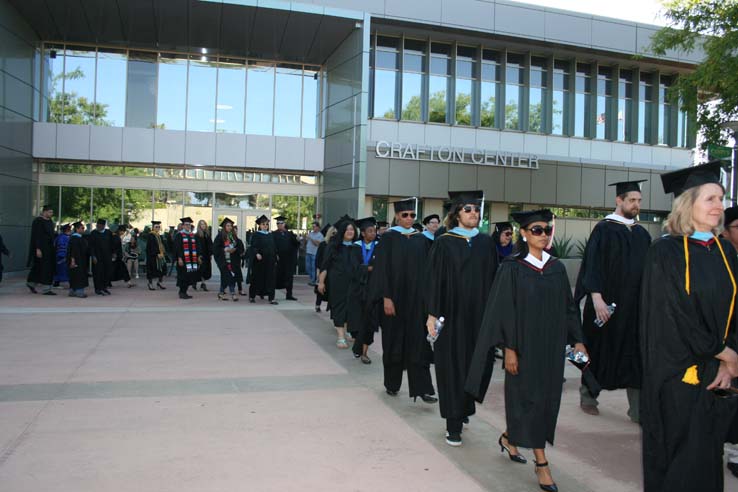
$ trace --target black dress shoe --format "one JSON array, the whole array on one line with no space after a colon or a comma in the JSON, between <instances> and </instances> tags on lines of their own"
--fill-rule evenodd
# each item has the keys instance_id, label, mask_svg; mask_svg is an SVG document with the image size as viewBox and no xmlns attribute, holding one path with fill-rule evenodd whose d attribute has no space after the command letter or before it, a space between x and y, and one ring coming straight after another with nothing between
<instances>
[{"instance_id":1,"label":"black dress shoe","mask_svg":"<svg viewBox=\"0 0 738 492\"><path fill-rule=\"evenodd\" d=\"M738 463L731 462L727 462L727 467L731 472L734 476L738 478Z\"/></svg>"},{"instance_id":2,"label":"black dress shoe","mask_svg":"<svg viewBox=\"0 0 738 492\"><path fill-rule=\"evenodd\" d=\"M148 290L153 291L157 290L150 284L148 284Z\"/></svg>"},{"instance_id":3,"label":"black dress shoe","mask_svg":"<svg viewBox=\"0 0 738 492\"><path fill-rule=\"evenodd\" d=\"M111 295L111 292L107 289L103 289L103 293L105 293L107 295Z\"/></svg>"},{"instance_id":4,"label":"black dress shoe","mask_svg":"<svg viewBox=\"0 0 738 492\"><path fill-rule=\"evenodd\" d=\"M399 391L395 391L387 389L386 392L389 395L395 397L393 396L398 396Z\"/></svg>"},{"instance_id":5,"label":"black dress shoe","mask_svg":"<svg viewBox=\"0 0 738 492\"><path fill-rule=\"evenodd\" d=\"M285 300L298 301L296 300L298 299L293 296L289 296L285 298L287 299Z\"/></svg>"},{"instance_id":6,"label":"black dress shoe","mask_svg":"<svg viewBox=\"0 0 738 492\"><path fill-rule=\"evenodd\" d=\"M507 435L504 433L499 436L498 443L500 446L501 452L507 452L509 457L511 461L522 464L526 464L528 459L519 454L512 454L509 448L502 442L503 438L507 440L508 439Z\"/></svg>"},{"instance_id":7,"label":"black dress shoe","mask_svg":"<svg viewBox=\"0 0 738 492\"><path fill-rule=\"evenodd\" d=\"M426 394L425 395L421 395L421 399L426 403L431 404L437 403L438 402L438 398L432 395Z\"/></svg>"},{"instance_id":8,"label":"black dress shoe","mask_svg":"<svg viewBox=\"0 0 738 492\"><path fill-rule=\"evenodd\" d=\"M157 287L162 290L166 290L166 286L165 288L161 283L157 283Z\"/></svg>"},{"instance_id":9,"label":"black dress shoe","mask_svg":"<svg viewBox=\"0 0 738 492\"><path fill-rule=\"evenodd\" d=\"M255 303L255 299L254 298L250 298L249 301L251 303Z\"/></svg>"},{"instance_id":10,"label":"black dress shoe","mask_svg":"<svg viewBox=\"0 0 738 492\"><path fill-rule=\"evenodd\" d=\"M549 484L541 484L539 481L539 488L544 491L549 492L558 492L558 488L556 484L555 483ZM537 463L535 464L536 468L536 475L538 475L537 473L537 469L540 468L544 467L548 467L548 462L543 462L545 463Z\"/></svg>"},{"instance_id":11,"label":"black dress shoe","mask_svg":"<svg viewBox=\"0 0 738 492\"><path fill-rule=\"evenodd\" d=\"M29 289L31 293L35 294L38 293L34 286L26 284L27 288Z\"/></svg>"},{"instance_id":12,"label":"black dress shoe","mask_svg":"<svg viewBox=\"0 0 738 492\"><path fill-rule=\"evenodd\" d=\"M55 296L58 295L54 292L50 290L45 292L41 295L53 296Z\"/></svg>"},{"instance_id":13,"label":"black dress shoe","mask_svg":"<svg viewBox=\"0 0 738 492\"><path fill-rule=\"evenodd\" d=\"M277 305L279 304L278 301L274 300L272 300L268 302L272 305Z\"/></svg>"},{"instance_id":14,"label":"black dress shoe","mask_svg":"<svg viewBox=\"0 0 738 492\"><path fill-rule=\"evenodd\" d=\"M182 299L190 299L193 297L185 293L179 293L179 298Z\"/></svg>"},{"instance_id":15,"label":"black dress shoe","mask_svg":"<svg viewBox=\"0 0 738 492\"><path fill-rule=\"evenodd\" d=\"M95 293L96 295L105 296L105 294L100 290L96 290Z\"/></svg>"}]
</instances>

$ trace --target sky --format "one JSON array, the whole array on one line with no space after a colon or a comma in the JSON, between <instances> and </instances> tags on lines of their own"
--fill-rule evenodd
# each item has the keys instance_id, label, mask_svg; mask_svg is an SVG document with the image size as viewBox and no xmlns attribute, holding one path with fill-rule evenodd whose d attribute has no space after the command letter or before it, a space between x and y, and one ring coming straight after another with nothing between
<instances>
[{"instance_id":1,"label":"sky","mask_svg":"<svg viewBox=\"0 0 738 492\"><path fill-rule=\"evenodd\" d=\"M520 3L525 3L568 10L650 24L665 25L665 21L658 15L662 5L659 0L525 0Z\"/></svg>"}]
</instances>

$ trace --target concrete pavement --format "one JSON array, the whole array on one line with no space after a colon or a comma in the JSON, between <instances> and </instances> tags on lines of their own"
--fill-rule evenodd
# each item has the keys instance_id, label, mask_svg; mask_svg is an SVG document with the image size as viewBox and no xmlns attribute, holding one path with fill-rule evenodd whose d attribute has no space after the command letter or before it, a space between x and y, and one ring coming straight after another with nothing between
<instances>
[{"instance_id":1,"label":"concrete pavement","mask_svg":"<svg viewBox=\"0 0 738 492\"><path fill-rule=\"evenodd\" d=\"M4 492L29 491L318 491L538 491L530 450L521 450L530 464L516 465L499 452L496 441L504 425L501 370L496 370L489 396L465 430L462 448L447 447L437 406L409 400L405 389L397 399L383 393L380 336L370 352L374 363L367 366L354 359L349 351L335 348L335 333L326 314L312 311L313 296L304 279L296 279L298 302L283 301L283 291L277 295L280 305L225 302L215 299L216 282L209 282L211 293L197 292L191 301L178 300L172 279L166 291L148 292L142 280L134 290L116 286L111 297L74 298L31 295L17 278L0 283L0 489ZM639 429L627 419L625 392L603 393L599 418L579 412L576 369L568 368L555 446L548 451L554 477L562 491L640 491ZM738 479L726 476L726 490L738 491Z\"/></svg>"}]
</instances>

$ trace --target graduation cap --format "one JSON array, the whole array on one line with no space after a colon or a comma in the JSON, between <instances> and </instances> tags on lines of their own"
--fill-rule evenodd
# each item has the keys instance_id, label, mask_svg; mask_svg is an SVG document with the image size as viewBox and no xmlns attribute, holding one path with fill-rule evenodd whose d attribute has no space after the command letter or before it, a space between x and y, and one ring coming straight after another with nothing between
<instances>
[{"instance_id":1,"label":"graduation cap","mask_svg":"<svg viewBox=\"0 0 738 492\"><path fill-rule=\"evenodd\" d=\"M182 217L184 218L180 218L180 222L184 224L187 223L193 224L193 220L189 217Z\"/></svg>"},{"instance_id":2,"label":"graduation cap","mask_svg":"<svg viewBox=\"0 0 738 492\"><path fill-rule=\"evenodd\" d=\"M481 205L484 200L484 192L480 190L476 190L474 191L449 191L448 195L452 205L461 206L468 204L474 204Z\"/></svg>"},{"instance_id":3,"label":"graduation cap","mask_svg":"<svg viewBox=\"0 0 738 492\"><path fill-rule=\"evenodd\" d=\"M495 224L495 232L500 233L505 230L512 230L513 228L512 224L509 222L499 222Z\"/></svg>"},{"instance_id":4,"label":"graduation cap","mask_svg":"<svg viewBox=\"0 0 738 492\"><path fill-rule=\"evenodd\" d=\"M362 231L369 227L376 227L377 223L376 219L373 217L368 217L357 220L358 228Z\"/></svg>"},{"instance_id":5,"label":"graduation cap","mask_svg":"<svg viewBox=\"0 0 738 492\"><path fill-rule=\"evenodd\" d=\"M512 214L513 220L517 222L521 228L525 228L528 225L534 222L551 222L553 219L553 213L548 209L540 209L540 210L520 212L513 212Z\"/></svg>"},{"instance_id":6,"label":"graduation cap","mask_svg":"<svg viewBox=\"0 0 738 492\"><path fill-rule=\"evenodd\" d=\"M99 225L105 225L107 222L107 220L103 218L98 218L96 222Z\"/></svg>"},{"instance_id":7,"label":"graduation cap","mask_svg":"<svg viewBox=\"0 0 738 492\"><path fill-rule=\"evenodd\" d=\"M126 225L119 225L117 228L117 232L123 232L127 231L127 229Z\"/></svg>"},{"instance_id":8,"label":"graduation cap","mask_svg":"<svg viewBox=\"0 0 738 492\"><path fill-rule=\"evenodd\" d=\"M286 221L286 217L280 215L274 219L278 224L280 222L285 223Z\"/></svg>"},{"instance_id":9,"label":"graduation cap","mask_svg":"<svg viewBox=\"0 0 738 492\"><path fill-rule=\"evenodd\" d=\"M432 219L437 219L440 223L440 216L437 214L431 214L422 219L422 223L423 225L427 225Z\"/></svg>"},{"instance_id":10,"label":"graduation cap","mask_svg":"<svg viewBox=\"0 0 738 492\"><path fill-rule=\"evenodd\" d=\"M377 226L380 228L387 227L389 226L389 222L385 221L377 221Z\"/></svg>"},{"instance_id":11,"label":"graduation cap","mask_svg":"<svg viewBox=\"0 0 738 492\"><path fill-rule=\"evenodd\" d=\"M725 209L724 214L724 224L726 227L732 223L733 221L738 220L738 206L733 206Z\"/></svg>"},{"instance_id":12,"label":"graduation cap","mask_svg":"<svg viewBox=\"0 0 738 492\"><path fill-rule=\"evenodd\" d=\"M230 218L226 217L225 217L220 224L220 227L225 227L225 225L229 224L234 225L235 223Z\"/></svg>"},{"instance_id":13,"label":"graduation cap","mask_svg":"<svg viewBox=\"0 0 738 492\"><path fill-rule=\"evenodd\" d=\"M71 229L71 224L68 223L61 226L61 229L63 232Z\"/></svg>"},{"instance_id":14,"label":"graduation cap","mask_svg":"<svg viewBox=\"0 0 738 492\"><path fill-rule=\"evenodd\" d=\"M320 231L323 236L325 236L332 225L333 224L328 223Z\"/></svg>"},{"instance_id":15,"label":"graduation cap","mask_svg":"<svg viewBox=\"0 0 738 492\"><path fill-rule=\"evenodd\" d=\"M151 223L153 226L160 225L161 223L161 221L152 221Z\"/></svg>"},{"instance_id":16,"label":"graduation cap","mask_svg":"<svg viewBox=\"0 0 738 492\"><path fill-rule=\"evenodd\" d=\"M409 211L416 212L417 201L417 197L412 197L404 199L394 202L393 201L394 212L397 213Z\"/></svg>"},{"instance_id":17,"label":"graduation cap","mask_svg":"<svg viewBox=\"0 0 738 492\"><path fill-rule=\"evenodd\" d=\"M416 222L416 223L413 224L412 227L419 232L421 232L423 231L423 227L422 224Z\"/></svg>"},{"instance_id":18,"label":"graduation cap","mask_svg":"<svg viewBox=\"0 0 738 492\"><path fill-rule=\"evenodd\" d=\"M50 205L46 204L42 206L42 212L47 212L45 211L53 210L53 207Z\"/></svg>"},{"instance_id":19,"label":"graduation cap","mask_svg":"<svg viewBox=\"0 0 738 492\"><path fill-rule=\"evenodd\" d=\"M256 224L261 224L267 222L267 223L269 222L269 218L265 215L262 215L256 219Z\"/></svg>"},{"instance_id":20,"label":"graduation cap","mask_svg":"<svg viewBox=\"0 0 738 492\"><path fill-rule=\"evenodd\" d=\"M673 193L675 198L688 189L710 183L721 185L721 174L722 164L720 160L715 160L708 163L667 173L661 174L661 179L665 193Z\"/></svg>"},{"instance_id":21,"label":"graduation cap","mask_svg":"<svg viewBox=\"0 0 738 492\"><path fill-rule=\"evenodd\" d=\"M74 230L78 229L79 227L83 227L84 225L82 221L79 221L72 223L72 228L73 226Z\"/></svg>"},{"instance_id":22,"label":"graduation cap","mask_svg":"<svg viewBox=\"0 0 738 492\"><path fill-rule=\"evenodd\" d=\"M629 192L640 192L641 190L640 183L648 181L644 179L642 180L627 181L612 183L607 186L616 186L616 196L620 196L625 194Z\"/></svg>"}]
</instances>

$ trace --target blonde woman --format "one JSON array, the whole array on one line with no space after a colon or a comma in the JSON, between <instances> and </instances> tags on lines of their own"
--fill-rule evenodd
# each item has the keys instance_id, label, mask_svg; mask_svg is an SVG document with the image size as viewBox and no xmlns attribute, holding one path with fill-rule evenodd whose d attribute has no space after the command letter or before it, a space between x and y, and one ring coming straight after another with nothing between
<instances>
[{"instance_id":1,"label":"blonde woman","mask_svg":"<svg viewBox=\"0 0 738 492\"><path fill-rule=\"evenodd\" d=\"M336 228L329 224L320 231L324 235L324 239L318 247L315 260L316 268L316 279L320 276L322 263L325 255L325 251L331 239L336 233ZM327 301L328 299L327 291L325 295L319 292L316 285L314 290L316 295L315 306L315 311L319 313L321 310L321 305L324 300Z\"/></svg>"},{"instance_id":2,"label":"blonde woman","mask_svg":"<svg viewBox=\"0 0 738 492\"><path fill-rule=\"evenodd\" d=\"M147 241L146 252L146 265L148 285L148 289L152 291L156 290L151 283L156 279L158 288L164 290L165 288L162 284L163 278L167 271L166 258L166 254L163 240L161 236L161 221L152 221L152 228Z\"/></svg>"},{"instance_id":3,"label":"blonde woman","mask_svg":"<svg viewBox=\"0 0 738 492\"><path fill-rule=\"evenodd\" d=\"M738 377L738 356L736 352L735 308L737 259L735 250L729 242L717 237L722 227L724 190L720 180L720 162L714 162L661 175L665 193L674 193L675 197L665 228L668 234L655 242L648 252L641 290L640 342L643 371L641 406L644 482L644 492L683 491L719 492L723 490L723 444L738 404L738 400L730 398L732 377Z\"/></svg>"}]
</instances>

